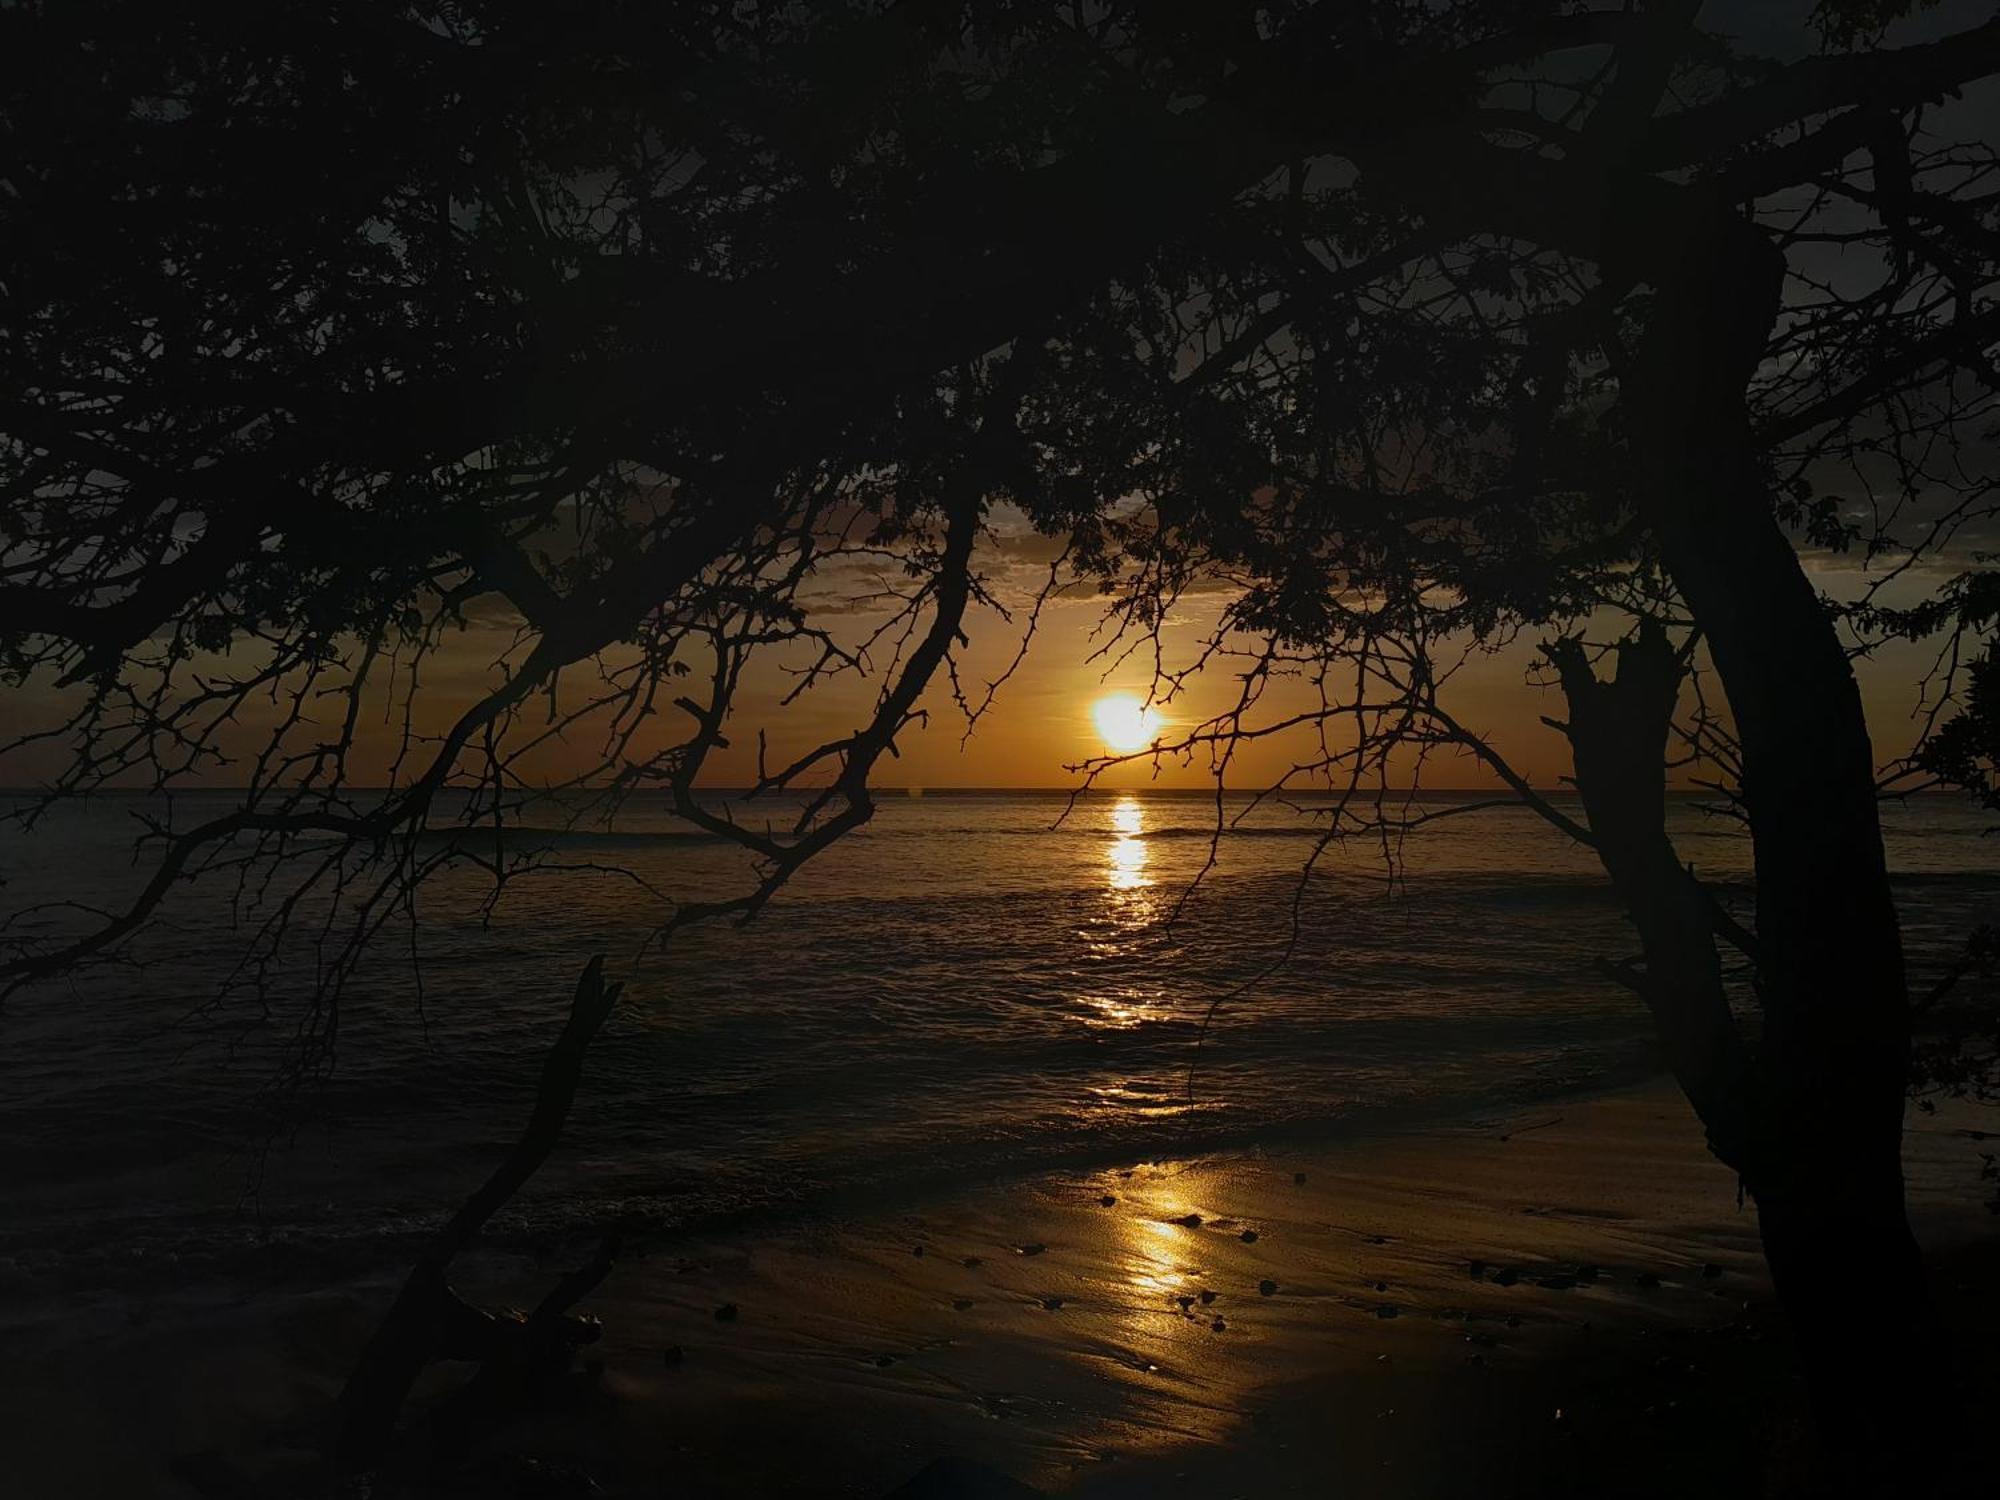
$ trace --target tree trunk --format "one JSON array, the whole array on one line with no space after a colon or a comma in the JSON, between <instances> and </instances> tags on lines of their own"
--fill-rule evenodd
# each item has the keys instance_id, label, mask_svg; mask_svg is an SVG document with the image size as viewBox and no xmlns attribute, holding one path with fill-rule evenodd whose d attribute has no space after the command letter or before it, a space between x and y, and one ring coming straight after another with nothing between
<instances>
[{"instance_id":1,"label":"tree trunk","mask_svg":"<svg viewBox=\"0 0 2000 1500\"><path fill-rule=\"evenodd\" d=\"M1577 639L1557 641L1545 649L1565 695L1575 777L1597 851L1641 939L1644 969L1636 974L1620 969L1616 976L1642 997L1652 1014L1670 1067L1703 1124L1712 1153L1747 1179L1752 1169L1751 1063L1728 1002L1714 936L1715 920L1709 894L1679 862L1665 826L1665 764L1669 733L1684 674L1683 665L1662 627L1649 619L1634 638L1619 644L1615 676L1598 680Z\"/></svg>"},{"instance_id":2,"label":"tree trunk","mask_svg":"<svg viewBox=\"0 0 2000 1500\"><path fill-rule=\"evenodd\" d=\"M1780 302L1780 253L1740 222L1722 216L1683 256L1684 275L1661 288L1621 399L1644 508L1672 577L1704 637L1730 706L1742 749L1744 799L1755 850L1758 970L1765 1019L1756 1057L1747 1171L1773 1279L1793 1326L1827 1434L1894 1467L1929 1452L1937 1369L1922 1362L1935 1352L1920 1254L1908 1227L1900 1162L1910 1028L1903 956L1880 836L1872 752L1858 687L1836 630L1777 519L1752 442L1743 393Z\"/></svg>"}]
</instances>

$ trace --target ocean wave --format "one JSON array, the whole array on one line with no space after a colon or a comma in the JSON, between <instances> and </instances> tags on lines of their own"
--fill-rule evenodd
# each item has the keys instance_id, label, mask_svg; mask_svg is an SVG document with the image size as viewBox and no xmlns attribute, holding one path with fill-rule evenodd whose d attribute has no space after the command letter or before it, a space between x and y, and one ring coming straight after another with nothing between
<instances>
[{"instance_id":1,"label":"ocean wave","mask_svg":"<svg viewBox=\"0 0 2000 1500\"><path fill-rule=\"evenodd\" d=\"M643 1252L684 1236L715 1234L809 1214L869 1212L922 1202L936 1194L1051 1173L1086 1172L1147 1161L1319 1145L1471 1117L1504 1117L1575 1094L1640 1082L1660 1072L1651 1043L1634 1040L1585 1053L1554 1054L1514 1073L1369 1097L1355 1095L1270 1113L1223 1102L1197 1080L1191 1105L1178 1078L1159 1091L1162 1110L1154 1115L1080 1117L1061 1130L1036 1129L1031 1120L1000 1121L997 1129L928 1140L920 1153L900 1148L850 1156L839 1174L807 1173L777 1163L744 1168L681 1165L612 1174L578 1173L575 1147L568 1148L481 1233L481 1246L544 1257L568 1241L618 1231ZM244 1201L237 1210L192 1214L175 1202L90 1220L18 1221L0 1229L0 1270L36 1288L186 1287L191 1276L256 1274L262 1279L313 1281L385 1271L405 1264L455 1205L464 1182L438 1178L433 1202L380 1204Z\"/></svg>"},{"instance_id":2,"label":"ocean wave","mask_svg":"<svg viewBox=\"0 0 2000 1500\"><path fill-rule=\"evenodd\" d=\"M542 827L523 825L470 825L461 827L432 827L424 830L419 839L429 845L491 846L496 840L510 847L636 847L729 844L726 836L698 829L642 830Z\"/></svg>"},{"instance_id":3,"label":"ocean wave","mask_svg":"<svg viewBox=\"0 0 2000 1500\"><path fill-rule=\"evenodd\" d=\"M606 1218L630 1218L660 1231L989 1177L1339 1133L1522 1101L1638 1068L1652 1056L1644 1009L1591 967L1635 941L1596 862L1526 815L1444 820L1409 845L1395 880L1364 842L1301 886L1305 853L1324 828L1301 812L1271 808L1223 839L1240 849L1184 898L1216 830L1199 798L1143 798L1138 812L1094 798L1051 834L1061 797L901 799L793 882L750 928L714 923L649 946L661 908L623 882L524 882L496 917L483 905L491 886L467 869L427 889L416 929L398 932L343 992L334 1072L298 1102L297 1147L273 1151L253 1209L240 1201L270 1089L317 1015L310 941L273 972L271 994L177 1025L241 950L245 933L223 887L176 893L173 916L135 945L132 965L92 970L62 1004L16 1006L0 1049L0 1176L10 1183L0 1254L33 1275L124 1276L171 1258L397 1259L513 1138L583 955L608 952L628 990L588 1057L585 1088L558 1155L499 1232L522 1243ZM714 894L724 841L652 804L611 829L585 821L582 808L545 805L518 826L439 826L426 835L436 849L598 851L663 891ZM1981 845L1960 839L1941 857L1913 840L1918 872L1895 877L1914 962L1951 955L2000 873L1963 867ZM83 809L80 836L35 872L38 892L95 901L130 875L122 811ZM1688 848L1740 903L1749 866L1740 844L1689 842Z\"/></svg>"}]
</instances>

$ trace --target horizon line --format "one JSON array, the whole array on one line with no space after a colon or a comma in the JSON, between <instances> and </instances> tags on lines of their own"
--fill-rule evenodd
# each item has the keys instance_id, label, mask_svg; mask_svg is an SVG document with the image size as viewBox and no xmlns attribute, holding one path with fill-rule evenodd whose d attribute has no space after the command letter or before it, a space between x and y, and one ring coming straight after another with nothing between
<instances>
[{"instance_id":1,"label":"horizon line","mask_svg":"<svg viewBox=\"0 0 2000 1500\"><path fill-rule=\"evenodd\" d=\"M938 785L907 783L870 787L876 796L1030 795L1093 796L1141 794L1210 797L1218 790L1213 786ZM1225 785L1220 789L1224 795L1265 795L1270 797L1405 796L1488 796L1505 801L1524 802L1505 787L1417 785L1346 794L1339 791L1305 788L1276 791L1267 786ZM242 793L250 789L243 785L216 784L163 788L99 787L57 794L56 800L80 800L95 796L166 797L178 795ZM803 795L821 792L823 787L809 786L759 792L749 786L702 786L696 790L719 795ZM525 798L604 790L593 786L561 786L519 792ZM49 795L46 789L30 786L0 786L0 797L39 797ZM1667 796L1717 797L1716 793L1705 788L1667 787ZM1576 795L1575 785L1567 783L1533 788L1539 795ZM340 789L349 794L405 790L391 785L353 785ZM1920 788L1897 796L1964 795L1958 788ZM667 787L632 788L627 796L670 794Z\"/></svg>"}]
</instances>

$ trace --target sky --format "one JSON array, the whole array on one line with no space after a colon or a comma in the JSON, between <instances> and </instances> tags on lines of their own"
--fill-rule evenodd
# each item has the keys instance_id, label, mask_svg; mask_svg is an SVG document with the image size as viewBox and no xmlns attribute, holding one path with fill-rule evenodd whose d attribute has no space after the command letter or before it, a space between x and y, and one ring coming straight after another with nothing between
<instances>
[{"instance_id":1,"label":"sky","mask_svg":"<svg viewBox=\"0 0 2000 1500\"><path fill-rule=\"evenodd\" d=\"M1091 657L1102 643L1102 600L1076 597L1050 602L1027 658L1000 690L994 707L967 736L965 717L945 691L927 694L930 723L902 737L900 758L882 764L875 780L884 785L934 787L1071 786L1080 778L1070 767L1107 749L1091 711L1104 696L1125 695L1144 700L1151 690L1150 657L1117 664ZM1561 694L1539 682L1537 638L1530 637L1489 654L1473 654L1440 696L1458 722L1482 734L1519 771L1538 786L1555 787L1570 770L1567 741L1542 718L1563 716ZM1933 658L1930 648L1902 644L1857 665L1879 759L1886 761L1905 751L1915 731L1919 681ZM972 623L960 675L969 687L982 688L1012 660L1020 628L989 613ZM1194 681L1187 697L1161 706L1162 731L1168 737L1227 704L1238 689L1233 674L1211 668ZM1212 787L1206 756L1120 766L1103 777L1106 786ZM1273 783L1311 746L1297 737L1244 748L1231 768L1229 784L1252 789ZM1435 759L1423 773L1423 784L1438 788L1492 788L1497 779L1470 755ZM866 706L856 684L842 684L792 726L800 744L810 732L839 733L837 711ZM1221 598L1212 596L1187 605L1169 625L1164 638L1185 657L1212 626ZM1861 576L1852 566L1819 563L1819 582L1833 593L1851 593ZM1270 719L1308 704L1304 690L1275 693L1263 715Z\"/></svg>"},{"instance_id":2,"label":"sky","mask_svg":"<svg viewBox=\"0 0 2000 1500\"><path fill-rule=\"evenodd\" d=\"M1123 654L1110 641L1103 598L1080 591L1049 599L1027 654L999 688L990 709L971 727L944 673L920 702L927 716L899 737L897 757L880 762L873 781L884 788L1072 787L1081 780L1078 765L1108 750L1093 709L1108 696L1148 701L1154 689L1150 649ZM1540 637L1531 635L1501 649L1471 654L1440 696L1458 722L1484 736L1515 768L1539 787L1557 787L1570 770L1567 741L1543 719L1562 717L1562 698L1535 669ZM716 753L704 781L715 786L745 786L755 779L758 732L772 764L855 729L872 709L880 678L835 677L788 706L780 702L795 680L769 661L748 673L731 728L731 748ZM975 608L956 656L960 690L975 704L1014 661L1033 594L1045 576L1045 561L1013 545L987 548L977 561L987 587L1013 616ZM1934 648L1904 643L1857 664L1879 759L1886 762L1905 751L1915 731L1920 685ZM1212 664L1192 679L1185 694L1158 707L1161 734L1168 741L1232 702L1240 688L1235 668ZM1211 764L1204 754L1125 764L1102 773L1106 787L1211 788ZM1237 752L1227 780L1236 788L1272 785L1313 748L1301 734L1245 746ZM1209 635L1228 596L1214 591L1185 600L1160 635L1169 667L1189 662ZM1468 753L1435 758L1422 772L1422 784L1439 789L1490 788L1497 778ZM1815 581L1831 595L1852 597L1868 576L1853 560L1808 556ZM1258 717L1265 722L1305 709L1313 702L1301 684L1274 688ZM1957 565L1948 561L1912 577L1900 593L1906 599L1926 593ZM457 657L470 687L498 638L483 645L469 641Z\"/></svg>"},{"instance_id":3,"label":"sky","mask_svg":"<svg viewBox=\"0 0 2000 1500\"><path fill-rule=\"evenodd\" d=\"M1068 787L1079 780L1075 766L1107 748L1094 723L1093 706L1107 696L1149 697L1151 658L1096 654L1105 644L1102 601L1083 593L1053 598L1043 611L1036 642L972 733L942 677L922 701L928 718L899 737L899 755L877 767L877 784L899 787ZM1447 707L1538 786L1555 786L1569 769L1566 741L1542 717L1561 717L1560 696L1535 680L1536 639L1529 637L1495 653L1472 656L1442 696ZM778 703L792 682L774 663L752 671L744 689L729 748L714 755L710 784L742 786L755 778L757 729L766 729L771 761L854 729L867 715L880 680L836 679L785 708ZM1001 541L982 554L981 566L1000 599L1016 609L1011 622L990 610L976 610L957 661L959 683L975 700L1006 671L1020 642L1022 611L1047 562ZM1921 646L1900 645L1857 666L1879 759L1888 762L1908 747L1930 654ZM492 683L509 626L488 618L448 642L426 669L426 728L436 728ZM1803 0L1714 6L1706 19L1758 49L1780 56L1802 36ZM1168 739L1229 702L1238 686L1229 670L1211 668L1159 713ZM1116 767L1103 775L1109 786L1203 787L1212 784L1206 756ZM1275 782L1310 746L1297 737L1244 747L1232 768L1231 784L1253 788ZM1162 632L1171 660L1186 661L1211 628L1224 598L1213 593L1188 599ZM396 736L392 715L369 713L356 763L357 780L386 779ZM0 783L31 785L57 773L63 746L51 743L0 760ZM1950 0L1906 25L1906 41L1978 22L1991 7ZM1432 762L1424 782L1440 787L1489 787L1494 778L1468 756ZM1845 559L1807 559L1829 594L1851 597L1863 580L1857 564ZM541 757L541 772L557 777L588 761L592 745L581 736ZM24 718L38 717L55 705L50 691L30 686L15 698ZM1271 714L1305 705L1303 693L1278 691L1268 703ZM1947 107L1991 118L1990 92ZM1904 596L1925 591L1954 566L1913 578ZM224 766L203 779L234 785L242 771ZM249 752L258 726L247 723L234 740Z\"/></svg>"},{"instance_id":4,"label":"sky","mask_svg":"<svg viewBox=\"0 0 2000 1500\"><path fill-rule=\"evenodd\" d=\"M899 737L896 756L879 762L873 781L883 788L1076 787L1082 763L1109 750L1093 710L1108 696L1147 701L1154 692L1151 650L1123 653L1110 641L1103 598L1080 588L1048 599L1029 650L971 731L948 677L941 672L921 701L925 719ZM714 753L703 782L714 787L749 786L757 777L759 735L772 766L860 727L873 708L881 677L837 676L784 705L802 657L766 659L747 672L728 731L731 745ZM1534 668L1540 638L1531 634L1501 649L1471 654L1439 695L1445 708L1537 787L1557 788L1570 770L1567 742L1543 717L1561 718L1563 701ZM975 605L956 655L958 688L976 704L1016 659L1029 606L1047 575L1048 551L1029 546L1004 518L974 561L986 588L1012 617ZM494 664L508 646L514 626L499 614L474 611L470 629L450 635L424 666L417 728L434 734L499 681ZM1887 763L1909 747L1934 647L1903 643L1857 664L1879 762ZM1159 733L1168 741L1232 702L1240 688L1236 668L1219 663L1194 676L1183 695L1158 706ZM378 693L363 712L351 778L356 785L386 784L400 733L400 714ZM1209 788L1214 777L1207 753L1115 766L1098 783L1108 788ZM1209 635L1228 595L1213 591L1191 595L1172 613L1160 635L1168 667L1188 663ZM1273 785L1314 748L1306 735L1242 746L1229 770L1228 785L1246 790ZM523 766L531 780L561 780L592 763L602 732L576 731L551 743ZM1469 754L1446 754L1423 767L1421 784L1439 790L1495 787L1497 778ZM60 742L0 759L0 785L35 785L56 774L65 756ZM1806 565L1829 595L1852 598L1868 577L1854 559L1808 555ZM1308 708L1313 701L1301 684L1274 687L1257 717L1264 722ZM240 757L253 755L273 719L255 707L227 738ZM1906 580L1898 592L1903 603L1932 591L1962 561L1948 558ZM54 709L57 695L30 687L14 698L24 721ZM238 785L246 778L240 764L207 770L189 784ZM667 707L658 721L663 731L685 732L688 720ZM868 630L871 618L856 613L839 622L852 637ZM565 708L585 690L573 675L558 690ZM539 732L547 715L531 706L523 729ZM1625 628L1609 621L1596 638L1608 639ZM1416 779L1412 767L1393 778L1399 786Z\"/></svg>"}]
</instances>

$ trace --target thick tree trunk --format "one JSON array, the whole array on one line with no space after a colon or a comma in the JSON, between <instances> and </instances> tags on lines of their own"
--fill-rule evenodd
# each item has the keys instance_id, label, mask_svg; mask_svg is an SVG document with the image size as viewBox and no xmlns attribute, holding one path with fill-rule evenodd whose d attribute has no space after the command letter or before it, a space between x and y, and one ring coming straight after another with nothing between
<instances>
[{"instance_id":1,"label":"thick tree trunk","mask_svg":"<svg viewBox=\"0 0 2000 1500\"><path fill-rule=\"evenodd\" d=\"M1665 764L1669 734L1684 674L1682 662L1660 625L1648 620L1635 637L1618 646L1615 676L1600 681L1576 639L1555 642L1546 649L1565 695L1575 778L1600 858L1640 936L1644 968L1618 976L1641 996L1651 1012L1670 1067L1705 1128L1711 1152L1747 1179L1752 1165L1752 1085L1748 1052L1731 1013L1714 938L1715 921L1708 893L1679 862L1666 829Z\"/></svg>"},{"instance_id":2,"label":"thick tree trunk","mask_svg":"<svg viewBox=\"0 0 2000 1500\"><path fill-rule=\"evenodd\" d=\"M1934 1352L1922 1264L1906 1218L1900 1155L1910 1028L1902 951L1880 836L1872 751L1858 688L1836 630L1776 518L1751 441L1743 393L1779 304L1779 252L1722 218L1684 257L1685 276L1661 289L1621 400L1643 489L1641 499L1675 583L1702 631L1736 723L1756 865L1758 972L1765 1019L1757 1050L1744 1176L1756 1199L1773 1280L1789 1313L1828 1434L1899 1465L1930 1449L1924 1415L1942 1371L1920 1364Z\"/></svg>"}]
</instances>

